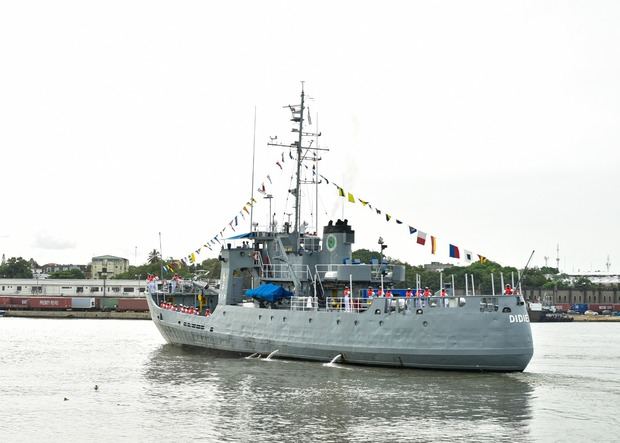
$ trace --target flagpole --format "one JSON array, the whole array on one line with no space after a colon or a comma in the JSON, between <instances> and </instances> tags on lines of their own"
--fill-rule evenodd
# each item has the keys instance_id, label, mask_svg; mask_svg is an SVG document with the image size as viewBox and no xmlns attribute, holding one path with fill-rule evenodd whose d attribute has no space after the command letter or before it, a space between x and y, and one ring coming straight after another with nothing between
<instances>
[{"instance_id":1,"label":"flagpole","mask_svg":"<svg viewBox=\"0 0 620 443\"><path fill-rule=\"evenodd\" d=\"M161 232L159 232L160 253L161 262L160 271L160 279L163 280L163 258L162 245L161 236Z\"/></svg>"},{"instance_id":2,"label":"flagpole","mask_svg":"<svg viewBox=\"0 0 620 443\"><path fill-rule=\"evenodd\" d=\"M253 147L252 168L252 172L251 195L251 202L253 203L254 195L255 175L255 151L256 129L256 115L257 113L255 105L254 112L254 119L253 142ZM253 204L250 207L250 233L253 229Z\"/></svg>"}]
</instances>

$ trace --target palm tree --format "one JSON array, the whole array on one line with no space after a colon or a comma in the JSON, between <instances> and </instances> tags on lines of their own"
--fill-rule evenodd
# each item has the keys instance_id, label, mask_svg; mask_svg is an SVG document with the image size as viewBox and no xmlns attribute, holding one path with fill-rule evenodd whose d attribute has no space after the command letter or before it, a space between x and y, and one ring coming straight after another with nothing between
<instances>
[{"instance_id":1,"label":"palm tree","mask_svg":"<svg viewBox=\"0 0 620 443\"><path fill-rule=\"evenodd\" d=\"M157 263L161 261L160 252L155 249L154 249L149 253L148 258L148 263L151 264Z\"/></svg>"}]
</instances>

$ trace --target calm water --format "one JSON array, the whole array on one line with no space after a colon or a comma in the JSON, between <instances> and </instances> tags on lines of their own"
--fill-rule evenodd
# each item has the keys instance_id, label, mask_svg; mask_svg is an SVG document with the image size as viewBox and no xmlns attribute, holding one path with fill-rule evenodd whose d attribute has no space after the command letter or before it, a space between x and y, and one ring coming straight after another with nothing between
<instances>
[{"instance_id":1,"label":"calm water","mask_svg":"<svg viewBox=\"0 0 620 443\"><path fill-rule=\"evenodd\" d=\"M526 372L519 374L479 374L339 366L331 367L309 362L250 360L166 345L150 321L16 319L0 318L0 441L136 441L438 441L617 441L620 427L620 324L534 324L535 355Z\"/></svg>"}]
</instances>

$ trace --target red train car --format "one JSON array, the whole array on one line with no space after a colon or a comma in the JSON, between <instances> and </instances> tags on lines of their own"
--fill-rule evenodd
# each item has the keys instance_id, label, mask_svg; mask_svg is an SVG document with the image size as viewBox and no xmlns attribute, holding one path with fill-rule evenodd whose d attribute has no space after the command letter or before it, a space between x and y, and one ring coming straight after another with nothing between
<instances>
[{"instance_id":1,"label":"red train car","mask_svg":"<svg viewBox=\"0 0 620 443\"><path fill-rule=\"evenodd\" d=\"M0 308L7 309L18 309L16 310L28 309L28 297L0 297Z\"/></svg>"},{"instance_id":2,"label":"red train car","mask_svg":"<svg viewBox=\"0 0 620 443\"><path fill-rule=\"evenodd\" d=\"M555 304L556 310L563 312L567 312L569 310L570 310L571 305L566 303L560 303L562 304Z\"/></svg>"},{"instance_id":3,"label":"red train car","mask_svg":"<svg viewBox=\"0 0 620 443\"><path fill-rule=\"evenodd\" d=\"M41 310L65 310L71 308L71 298L55 297L29 297L28 300L28 306L30 309Z\"/></svg>"},{"instance_id":4,"label":"red train car","mask_svg":"<svg viewBox=\"0 0 620 443\"><path fill-rule=\"evenodd\" d=\"M135 298L131 299L125 298L118 299L118 304L116 310L119 311L148 311L148 306L147 302L145 298Z\"/></svg>"}]
</instances>

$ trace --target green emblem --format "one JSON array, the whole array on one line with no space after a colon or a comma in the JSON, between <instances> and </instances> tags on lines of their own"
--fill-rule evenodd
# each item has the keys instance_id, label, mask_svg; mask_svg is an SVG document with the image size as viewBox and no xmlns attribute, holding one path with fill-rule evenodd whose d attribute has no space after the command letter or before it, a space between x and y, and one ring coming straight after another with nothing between
<instances>
[{"instance_id":1,"label":"green emblem","mask_svg":"<svg viewBox=\"0 0 620 443\"><path fill-rule=\"evenodd\" d=\"M327 250L331 252L332 251L334 251L337 245L337 240L335 236L336 235L330 234L327 237L326 242L327 246Z\"/></svg>"}]
</instances>

